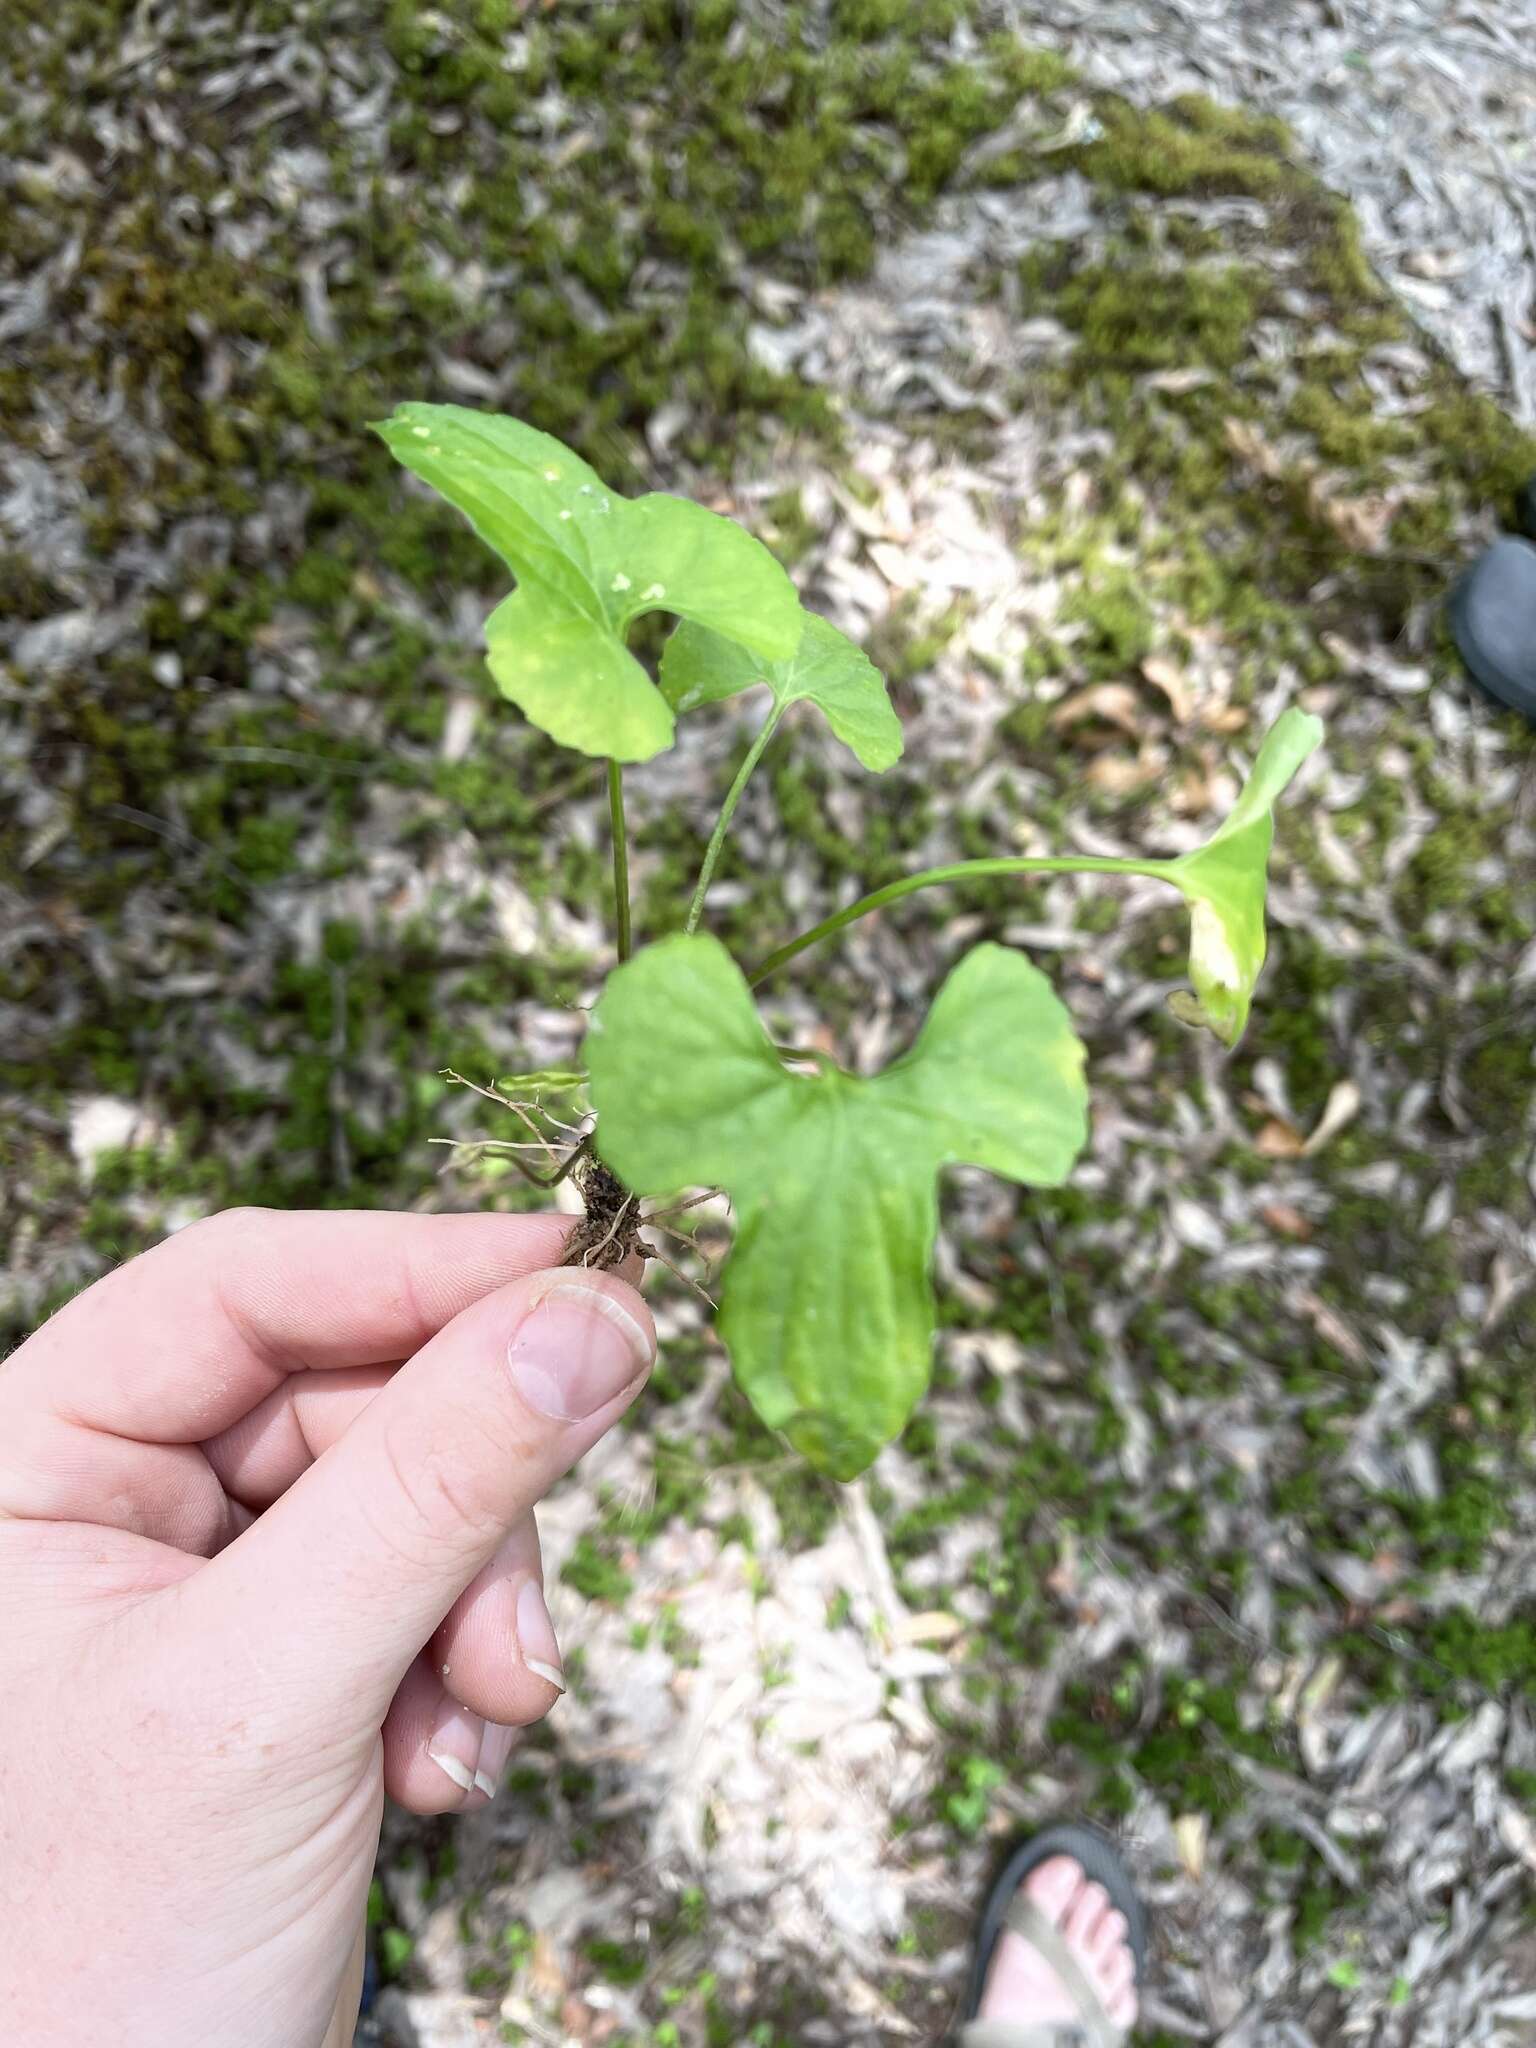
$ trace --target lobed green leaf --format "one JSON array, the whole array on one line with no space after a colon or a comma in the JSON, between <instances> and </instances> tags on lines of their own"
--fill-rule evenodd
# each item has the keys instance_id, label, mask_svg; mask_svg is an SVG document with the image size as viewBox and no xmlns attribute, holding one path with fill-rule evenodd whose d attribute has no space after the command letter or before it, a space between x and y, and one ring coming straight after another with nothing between
<instances>
[{"instance_id":1,"label":"lobed green leaf","mask_svg":"<svg viewBox=\"0 0 1536 2048\"><path fill-rule=\"evenodd\" d=\"M669 703L625 644L626 629L643 613L662 610L731 636L765 660L792 656L801 635L801 610L792 583L768 550L733 522L687 500L660 493L631 500L610 489L570 448L518 420L458 406L407 404L374 427L396 458L458 508L513 572L518 586L491 614L486 626L489 665L501 691L562 745L620 761L645 761L671 744L675 724Z\"/></svg>"},{"instance_id":2,"label":"lobed green leaf","mask_svg":"<svg viewBox=\"0 0 1536 2048\"><path fill-rule=\"evenodd\" d=\"M903 735L880 672L860 648L819 615L805 611L798 645L785 659L769 659L707 627L686 621L669 640L661 662L660 686L674 712L679 714L761 683L770 688L777 711L803 699L817 704L834 732L866 768L879 772L891 766L902 755Z\"/></svg>"},{"instance_id":3,"label":"lobed green leaf","mask_svg":"<svg viewBox=\"0 0 1536 2048\"><path fill-rule=\"evenodd\" d=\"M1324 727L1318 718L1291 707L1268 733L1231 813L1206 844L1177 860L1157 864L1155 870L1182 890L1191 907L1190 973L1198 1003L1197 1013L1181 1003L1179 1012L1207 1025L1225 1044L1235 1045L1245 1027L1267 944L1265 915L1267 866L1274 834L1273 807L1298 770L1321 741Z\"/></svg>"},{"instance_id":4,"label":"lobed green leaf","mask_svg":"<svg viewBox=\"0 0 1536 2048\"><path fill-rule=\"evenodd\" d=\"M1045 977L1020 955L993 944L976 947L947 978L911 1050L874 1078L849 1075L823 1056L789 1066L767 1036L741 971L714 938L677 936L648 948L610 976L589 1027L586 1050L600 1155L638 1193L661 1196L691 1185L719 1185L730 1194L738 1221L718 1325L739 1382L758 1413L818 1466L840 1478L854 1477L901 1428L930 1378L934 1310L928 1273L936 1229L936 1176L942 1165L965 1160L1036 1186L1064 1180L1087 1134L1083 1047Z\"/></svg>"}]
</instances>

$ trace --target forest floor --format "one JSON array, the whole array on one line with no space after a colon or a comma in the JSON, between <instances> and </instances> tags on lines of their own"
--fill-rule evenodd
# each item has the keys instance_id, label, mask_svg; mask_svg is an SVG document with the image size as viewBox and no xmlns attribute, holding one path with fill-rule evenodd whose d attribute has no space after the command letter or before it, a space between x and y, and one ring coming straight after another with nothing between
<instances>
[{"instance_id":1,"label":"forest floor","mask_svg":"<svg viewBox=\"0 0 1536 2048\"><path fill-rule=\"evenodd\" d=\"M657 2048L940 2042L953 2019L979 1885L1002 1837L1068 1810L1123 1836L1157 1928L1144 2041L1484 2048L1536 2039L1535 1383L1536 923L1531 733L1470 692L1444 642L1440 600L1536 464L1519 343L1521 66L1491 113L1489 325L1410 287L1454 280L1456 195L1474 175L1463 128L1422 115L1417 185L1395 213L1380 152L1351 205L1349 136L1380 116L1339 6L1252 9L1257 84L1244 93L1236 10L1116 2L1095 40L1072 7L839 0L828 6L257 0L222 13L182 0L23 0L0 28L0 1156L3 1342L126 1254L225 1204L516 1205L506 1179L442 1175L430 1138L483 1127L439 1071L492 1075L571 1055L611 957L601 768L556 750L493 699L479 652L497 567L457 519L394 471L365 424L414 396L513 410L577 445L620 489L674 488L739 515L886 670L907 736L903 763L874 780L794 716L746 796L712 902L724 934L762 949L858 891L941 859L997 852L1179 850L1205 836L1280 707L1321 712L1329 736L1280 813L1269 963L1245 1042L1230 1056L1168 1015L1185 957L1184 912L1154 885L1067 878L913 898L786 973L769 1001L777 1034L874 1067L904 1043L957 947L987 936L1023 947L1056 978L1090 1050L1094 1137L1067 1189L1037 1196L965 1170L946 1188L935 1392L862 1483L821 1482L752 1420L696 1300L662 1276L663 1365L628 1427L550 1501L543 1540L572 1691L514 1756L511 1794L468 1823L390 1822L373 1903L388 1985L379 2038L437 2048L499 2040ZM629 777L640 935L681 924L706 818L754 730L750 696L683 723L678 749ZM1288 27L1323 66L1311 95L1276 69ZM1430 209L1417 269L1403 238L1413 203ZM1401 0L1394 63L1422 59Z\"/></svg>"}]
</instances>

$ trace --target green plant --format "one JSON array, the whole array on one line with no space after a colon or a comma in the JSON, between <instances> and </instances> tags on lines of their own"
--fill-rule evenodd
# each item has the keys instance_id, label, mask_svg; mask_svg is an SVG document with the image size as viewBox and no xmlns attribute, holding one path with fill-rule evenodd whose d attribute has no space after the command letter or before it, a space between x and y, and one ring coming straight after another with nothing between
<instances>
[{"instance_id":1,"label":"green plant","mask_svg":"<svg viewBox=\"0 0 1536 2048\"><path fill-rule=\"evenodd\" d=\"M589 1020L585 1074L517 1076L504 1099L531 1136L484 1148L515 1157L552 1139L551 1092L592 1120L556 1172L575 1177L589 1214L572 1239L573 1259L608 1266L644 1244L640 1200L707 1186L729 1194L738 1219L719 1321L737 1379L760 1416L825 1472L852 1478L901 1430L928 1381L935 1312L928 1272L937 1225L936 1178L944 1165L965 1162L1044 1188L1064 1182L1086 1137L1085 1052L1066 1010L1034 965L1001 945L979 944L950 972L910 1050L872 1078L847 1073L824 1053L779 1046L763 1027L751 990L806 949L908 893L929 886L1066 871L1153 875L1181 891L1191 908L1190 994L1173 998L1178 1013L1233 1045L1243 1030L1265 950L1265 878L1276 799L1322 735L1318 720L1291 709L1267 736L1233 811L1205 845L1176 859L985 857L906 876L863 897L745 968L701 924L719 854L743 788L790 704L810 701L865 768L879 773L901 755L901 731L877 668L828 622L802 609L791 581L769 551L725 518L664 493L626 500L561 443L517 421L449 406L405 405L377 429L398 459L458 507L512 571L517 585L486 622L489 665L501 691L556 740L608 762L618 962ZM677 718L759 683L770 690L770 711L729 789L706 845L683 931L632 954L622 765L647 761L672 743ZM677 617L654 679L626 643L633 621L652 610Z\"/></svg>"},{"instance_id":2,"label":"green plant","mask_svg":"<svg viewBox=\"0 0 1536 2048\"><path fill-rule=\"evenodd\" d=\"M957 1830L967 1836L974 1836L982 1830L991 1809L993 1793L1006 1781L1007 1773L994 1759L972 1754L961 1759L958 1786L947 1794L944 1801L945 1812Z\"/></svg>"}]
</instances>

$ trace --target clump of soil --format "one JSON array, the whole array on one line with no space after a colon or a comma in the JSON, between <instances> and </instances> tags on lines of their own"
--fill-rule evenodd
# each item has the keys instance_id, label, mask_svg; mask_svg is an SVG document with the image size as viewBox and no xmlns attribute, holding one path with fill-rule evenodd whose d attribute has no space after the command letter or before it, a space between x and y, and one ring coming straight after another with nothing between
<instances>
[{"instance_id":1,"label":"clump of soil","mask_svg":"<svg viewBox=\"0 0 1536 2048\"><path fill-rule=\"evenodd\" d=\"M632 1255L650 1257L650 1249L641 1239L640 1201L609 1168L589 1153L584 1155L573 1168L571 1176L583 1199L585 1213L570 1236L562 1265L612 1270Z\"/></svg>"}]
</instances>

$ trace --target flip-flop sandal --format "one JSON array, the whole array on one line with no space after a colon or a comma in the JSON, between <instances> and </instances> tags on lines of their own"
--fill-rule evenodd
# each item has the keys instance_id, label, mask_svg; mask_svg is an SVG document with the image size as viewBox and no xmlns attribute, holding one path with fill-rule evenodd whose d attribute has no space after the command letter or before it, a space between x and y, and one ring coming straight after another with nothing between
<instances>
[{"instance_id":1,"label":"flip-flop sandal","mask_svg":"<svg viewBox=\"0 0 1536 2048\"><path fill-rule=\"evenodd\" d=\"M1017 1846L992 1884L980 1922L963 2023L956 2039L956 2048L1120 2048L1129 2035L1112 2023L1097 1990L1061 1931L1021 1891L1024 1880L1039 1866L1058 1855L1069 1859L1106 1891L1111 1903L1126 1919L1138 1994L1146 1973L1146 1917L1129 1871L1109 1838L1083 1823L1057 1824ZM1048 1964L1079 2010L1076 2020L1023 2022L977 2019L998 1938L1006 1929L1020 1935Z\"/></svg>"},{"instance_id":2,"label":"flip-flop sandal","mask_svg":"<svg viewBox=\"0 0 1536 2048\"><path fill-rule=\"evenodd\" d=\"M1528 539L1506 533L1494 540L1454 587L1448 600L1447 615L1452 637L1470 674L1486 693L1536 724L1536 546ZM1533 509L1536 513L1536 486L1532 486Z\"/></svg>"}]
</instances>

